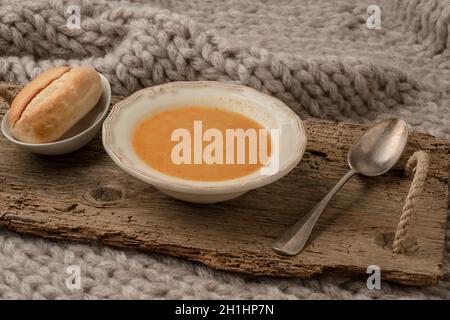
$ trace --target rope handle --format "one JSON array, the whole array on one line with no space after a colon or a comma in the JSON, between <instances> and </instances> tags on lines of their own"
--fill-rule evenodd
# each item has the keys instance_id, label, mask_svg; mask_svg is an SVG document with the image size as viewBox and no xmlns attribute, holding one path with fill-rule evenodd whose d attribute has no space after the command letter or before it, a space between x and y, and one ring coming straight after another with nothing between
<instances>
[{"instance_id":1,"label":"rope handle","mask_svg":"<svg viewBox=\"0 0 450 320\"><path fill-rule=\"evenodd\" d=\"M13 94L4 86L0 84L0 97L2 97L10 106L14 98Z\"/></svg>"},{"instance_id":2,"label":"rope handle","mask_svg":"<svg viewBox=\"0 0 450 320\"><path fill-rule=\"evenodd\" d=\"M421 150L417 151L409 158L405 167L406 176L414 175L413 179L403 207L402 214L398 223L393 242L393 252L400 254L408 251L417 249L417 241L410 235L411 231L411 227L416 211L416 207L420 194L422 193L427 176L429 167L429 155L425 152Z\"/></svg>"}]
</instances>

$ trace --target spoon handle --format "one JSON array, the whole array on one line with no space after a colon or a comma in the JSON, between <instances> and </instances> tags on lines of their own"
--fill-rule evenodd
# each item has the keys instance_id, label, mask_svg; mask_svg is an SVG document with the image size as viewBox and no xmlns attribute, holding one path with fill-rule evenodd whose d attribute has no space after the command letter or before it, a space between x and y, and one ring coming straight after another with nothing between
<instances>
[{"instance_id":1,"label":"spoon handle","mask_svg":"<svg viewBox=\"0 0 450 320\"><path fill-rule=\"evenodd\" d=\"M276 240L272 248L278 253L285 255L295 255L302 251L316 223L322 212L328 203L334 196L337 192L351 177L358 172L352 169L346 173L336 185L330 190L328 194L323 197L321 201L314 206L310 211Z\"/></svg>"}]
</instances>

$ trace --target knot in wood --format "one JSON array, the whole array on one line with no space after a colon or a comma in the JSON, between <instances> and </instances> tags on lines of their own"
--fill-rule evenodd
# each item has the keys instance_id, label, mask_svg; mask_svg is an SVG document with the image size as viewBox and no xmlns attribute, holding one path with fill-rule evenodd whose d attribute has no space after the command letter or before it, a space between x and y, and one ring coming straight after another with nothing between
<instances>
[{"instance_id":1,"label":"knot in wood","mask_svg":"<svg viewBox=\"0 0 450 320\"><path fill-rule=\"evenodd\" d=\"M123 197L123 192L120 188L116 187L108 186L99 186L91 189L86 193L84 198L89 202L97 206L106 206L111 205L117 203L121 201Z\"/></svg>"}]
</instances>

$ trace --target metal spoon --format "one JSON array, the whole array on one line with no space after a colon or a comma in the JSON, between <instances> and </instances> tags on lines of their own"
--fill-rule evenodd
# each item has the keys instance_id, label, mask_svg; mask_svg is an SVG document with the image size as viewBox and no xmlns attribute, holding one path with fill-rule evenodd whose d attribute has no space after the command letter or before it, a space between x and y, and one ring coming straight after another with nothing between
<instances>
[{"instance_id":1,"label":"metal spoon","mask_svg":"<svg viewBox=\"0 0 450 320\"><path fill-rule=\"evenodd\" d=\"M295 255L302 251L311 233L314 226L325 207L343 185L354 175L358 173L370 177L381 175L391 169L398 160L403 152L407 142L408 134L408 128L406 122L400 119L389 119L381 122L375 125L368 130L360 137L356 141L351 148L348 155L348 162L351 169L333 188L313 209L290 228L276 240L272 248L278 253L285 255Z\"/></svg>"}]
</instances>

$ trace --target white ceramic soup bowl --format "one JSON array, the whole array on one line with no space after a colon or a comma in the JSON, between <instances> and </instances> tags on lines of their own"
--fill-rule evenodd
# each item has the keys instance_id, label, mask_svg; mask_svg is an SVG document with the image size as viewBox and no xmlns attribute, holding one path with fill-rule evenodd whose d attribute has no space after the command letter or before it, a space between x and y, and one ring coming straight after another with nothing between
<instances>
[{"instance_id":1,"label":"white ceramic soup bowl","mask_svg":"<svg viewBox=\"0 0 450 320\"><path fill-rule=\"evenodd\" d=\"M228 200L239 196L250 190L272 183L285 175L297 165L303 156L307 141L306 133L301 120L290 108L276 98L261 93L253 89L242 86L217 82L203 81L201 82L175 82L143 89L137 92L113 106L112 110L103 124L103 142L105 149L114 162L125 171L137 178L152 185L167 195L182 200L195 203L213 203ZM270 174L257 170L248 175L230 180L206 182L183 179L167 175L151 167L142 161L133 149L132 138L137 125L143 120L166 109L195 106L223 109L239 113L254 120L267 129L279 129L280 136L278 145L279 162L278 169ZM271 134L273 148L270 156L271 161L277 149Z\"/></svg>"},{"instance_id":2,"label":"white ceramic soup bowl","mask_svg":"<svg viewBox=\"0 0 450 320\"><path fill-rule=\"evenodd\" d=\"M26 143L15 139L11 132L8 119L9 110L5 115L2 121L1 128L3 135L11 142L20 148L33 153L47 155L60 155L73 152L81 148L92 140L101 128L102 121L105 119L108 113L111 99L111 89L108 80L100 73L102 88L102 95L95 107L91 110L67 132L57 141L49 143Z\"/></svg>"}]
</instances>

